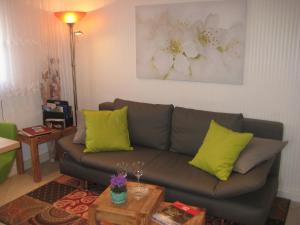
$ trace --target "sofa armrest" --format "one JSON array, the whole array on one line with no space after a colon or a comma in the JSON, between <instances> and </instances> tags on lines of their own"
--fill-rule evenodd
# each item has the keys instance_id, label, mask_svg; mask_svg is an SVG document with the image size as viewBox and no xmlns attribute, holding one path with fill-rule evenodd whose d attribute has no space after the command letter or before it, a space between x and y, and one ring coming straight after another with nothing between
<instances>
[{"instance_id":1,"label":"sofa armrest","mask_svg":"<svg viewBox=\"0 0 300 225\"><path fill-rule=\"evenodd\" d=\"M245 174L233 173L227 181L219 181L215 188L214 193L215 198L227 198L252 192L257 190L264 186L268 177L269 172L274 160L274 158L271 159L259 165Z\"/></svg>"},{"instance_id":2,"label":"sofa armrest","mask_svg":"<svg viewBox=\"0 0 300 225\"><path fill-rule=\"evenodd\" d=\"M254 136L264 138L268 138L272 139L281 140L283 139L283 125L281 122L277 122L264 120L245 118L244 117L243 124L243 128L244 132L250 132L254 134ZM275 159L271 169L269 175L277 177L279 174L280 164L280 160L281 156L279 153L278 155Z\"/></svg>"}]
</instances>

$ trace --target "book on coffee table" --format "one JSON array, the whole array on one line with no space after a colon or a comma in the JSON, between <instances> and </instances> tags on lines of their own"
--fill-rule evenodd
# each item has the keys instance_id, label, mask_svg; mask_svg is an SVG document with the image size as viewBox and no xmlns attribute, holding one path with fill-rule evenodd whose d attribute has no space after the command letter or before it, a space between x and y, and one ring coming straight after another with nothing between
<instances>
[{"instance_id":1,"label":"book on coffee table","mask_svg":"<svg viewBox=\"0 0 300 225\"><path fill-rule=\"evenodd\" d=\"M152 215L152 220L156 222L157 223L164 225L183 225L189 221L194 217L202 213L203 213L204 209L191 207L182 203L177 201L164 208L160 211Z\"/></svg>"}]
</instances>

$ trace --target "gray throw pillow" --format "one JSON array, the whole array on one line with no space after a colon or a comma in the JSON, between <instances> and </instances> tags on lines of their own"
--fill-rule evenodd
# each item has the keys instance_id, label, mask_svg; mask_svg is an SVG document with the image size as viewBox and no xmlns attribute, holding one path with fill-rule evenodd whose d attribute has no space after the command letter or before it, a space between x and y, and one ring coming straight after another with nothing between
<instances>
[{"instance_id":1,"label":"gray throw pillow","mask_svg":"<svg viewBox=\"0 0 300 225\"><path fill-rule=\"evenodd\" d=\"M249 143L246 147L241 153L238 159L235 164L233 171L243 174L245 174L246 173L259 164L274 157L275 155L279 154L286 145L288 141L284 141L284 142L279 140L269 139L254 137Z\"/></svg>"},{"instance_id":2,"label":"gray throw pillow","mask_svg":"<svg viewBox=\"0 0 300 225\"><path fill-rule=\"evenodd\" d=\"M78 144L84 144L85 146L86 136L86 131L85 120L82 112L77 112L77 132L75 134L73 139L73 143Z\"/></svg>"}]
</instances>

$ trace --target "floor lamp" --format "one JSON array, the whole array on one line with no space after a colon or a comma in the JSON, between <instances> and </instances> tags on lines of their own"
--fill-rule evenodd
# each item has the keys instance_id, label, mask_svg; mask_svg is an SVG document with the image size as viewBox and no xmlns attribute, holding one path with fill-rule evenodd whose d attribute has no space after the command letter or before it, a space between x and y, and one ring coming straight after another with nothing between
<instances>
[{"instance_id":1,"label":"floor lamp","mask_svg":"<svg viewBox=\"0 0 300 225\"><path fill-rule=\"evenodd\" d=\"M76 69L75 62L76 64L75 57L75 39L74 24L76 24L80 19L86 15L86 12L80 12L76 11L72 12L68 11L63 11L61 12L55 12L54 15L63 22L67 24L68 24L69 28L70 40L70 47L71 59L72 75L73 89L74 107L75 123L77 126L77 113L78 109L77 94L76 75Z\"/></svg>"}]
</instances>

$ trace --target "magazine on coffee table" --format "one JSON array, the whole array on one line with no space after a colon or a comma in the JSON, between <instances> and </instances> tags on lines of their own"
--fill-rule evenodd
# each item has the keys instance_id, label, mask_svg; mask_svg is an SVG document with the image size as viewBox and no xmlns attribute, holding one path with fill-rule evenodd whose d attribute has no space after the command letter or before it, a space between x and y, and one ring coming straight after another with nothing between
<instances>
[{"instance_id":1,"label":"magazine on coffee table","mask_svg":"<svg viewBox=\"0 0 300 225\"><path fill-rule=\"evenodd\" d=\"M198 215L204 211L202 210L204 209L191 207L182 203L178 201L177 201L168 206L160 211L152 215L152 220L160 224L165 225L183 225L195 216Z\"/></svg>"}]
</instances>

